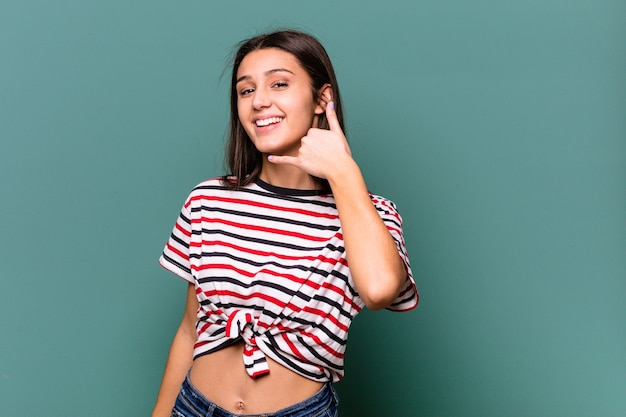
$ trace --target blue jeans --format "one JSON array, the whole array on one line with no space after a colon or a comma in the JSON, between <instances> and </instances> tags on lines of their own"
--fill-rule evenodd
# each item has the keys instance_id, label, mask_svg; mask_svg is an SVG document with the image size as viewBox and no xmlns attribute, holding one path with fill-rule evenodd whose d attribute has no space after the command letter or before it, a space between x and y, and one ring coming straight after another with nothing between
<instances>
[{"instance_id":1,"label":"blue jeans","mask_svg":"<svg viewBox=\"0 0 626 417\"><path fill-rule=\"evenodd\" d=\"M174 408L171 415L173 417L239 417L243 416L250 417L338 417L338 397L332 383L326 383L319 392L304 401L274 412L258 414L234 414L220 407L209 400L193 386L188 375L181 387L180 392L176 400Z\"/></svg>"}]
</instances>

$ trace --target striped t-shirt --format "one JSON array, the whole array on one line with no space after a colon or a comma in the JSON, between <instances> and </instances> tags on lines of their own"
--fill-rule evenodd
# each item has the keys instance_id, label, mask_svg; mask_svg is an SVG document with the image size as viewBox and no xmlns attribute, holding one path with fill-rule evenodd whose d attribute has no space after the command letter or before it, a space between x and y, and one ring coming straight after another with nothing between
<instances>
[{"instance_id":1,"label":"striped t-shirt","mask_svg":"<svg viewBox=\"0 0 626 417\"><path fill-rule=\"evenodd\" d=\"M236 192L222 186L220 179L212 179L195 186L184 204L169 240L159 260L162 266L195 285L199 304L197 328L198 337L194 349L194 358L216 351L241 339L245 342L243 357L247 373L254 377L270 372L266 356L308 379L321 382L341 380L344 373L344 354L350 323L365 305L356 291L347 262L339 217L332 194L322 191L279 188L258 180ZM371 195L372 201L396 243L408 273L405 286L389 310L404 311L414 308L419 301L407 254L401 228L401 218L392 202L379 196Z\"/></svg>"}]
</instances>

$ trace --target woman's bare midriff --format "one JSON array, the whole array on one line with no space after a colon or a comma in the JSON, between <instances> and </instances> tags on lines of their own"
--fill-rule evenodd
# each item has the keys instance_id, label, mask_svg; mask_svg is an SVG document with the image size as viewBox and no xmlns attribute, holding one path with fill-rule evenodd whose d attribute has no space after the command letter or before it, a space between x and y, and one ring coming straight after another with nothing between
<instances>
[{"instance_id":1,"label":"woman's bare midriff","mask_svg":"<svg viewBox=\"0 0 626 417\"><path fill-rule=\"evenodd\" d=\"M256 414L276 411L302 401L312 396L320 390L323 384L308 379L299 375L267 357L270 373L253 379L246 372L243 361L243 342L223 348L213 353L198 358L194 361L190 373L191 382L204 396L224 409L237 414Z\"/></svg>"}]
</instances>

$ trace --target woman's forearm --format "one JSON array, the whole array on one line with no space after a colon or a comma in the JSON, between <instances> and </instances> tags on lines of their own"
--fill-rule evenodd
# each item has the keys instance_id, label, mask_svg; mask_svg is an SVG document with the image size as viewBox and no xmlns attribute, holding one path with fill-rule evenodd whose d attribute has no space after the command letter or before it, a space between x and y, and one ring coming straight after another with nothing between
<instances>
[{"instance_id":1,"label":"woman's forearm","mask_svg":"<svg viewBox=\"0 0 626 417\"><path fill-rule=\"evenodd\" d=\"M194 286L190 284L187 293L187 304L184 316L173 340L169 353L157 400L151 417L170 417L177 396L180 390L180 388L193 361L193 351L196 338L195 325L197 306L197 301Z\"/></svg>"},{"instance_id":2,"label":"woman's forearm","mask_svg":"<svg viewBox=\"0 0 626 417\"><path fill-rule=\"evenodd\" d=\"M335 199L341 222L347 257L350 266L350 270L359 294L368 308L376 310L387 307L396 298L406 279L406 270L397 248L396 244L373 204L360 170L356 162L350 160L336 169L333 175L328 178Z\"/></svg>"}]
</instances>

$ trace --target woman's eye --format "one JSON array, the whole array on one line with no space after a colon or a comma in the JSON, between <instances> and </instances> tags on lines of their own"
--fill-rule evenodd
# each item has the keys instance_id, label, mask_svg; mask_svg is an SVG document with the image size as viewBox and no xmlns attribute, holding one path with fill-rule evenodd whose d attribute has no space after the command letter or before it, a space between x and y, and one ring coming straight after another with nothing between
<instances>
[{"instance_id":1,"label":"woman's eye","mask_svg":"<svg viewBox=\"0 0 626 417\"><path fill-rule=\"evenodd\" d=\"M288 86L289 85L285 82L279 81L280 82L275 82L273 86L277 88L283 88Z\"/></svg>"},{"instance_id":2,"label":"woman's eye","mask_svg":"<svg viewBox=\"0 0 626 417\"><path fill-rule=\"evenodd\" d=\"M245 96L253 92L254 90L252 88L248 88L240 91L240 96Z\"/></svg>"}]
</instances>

